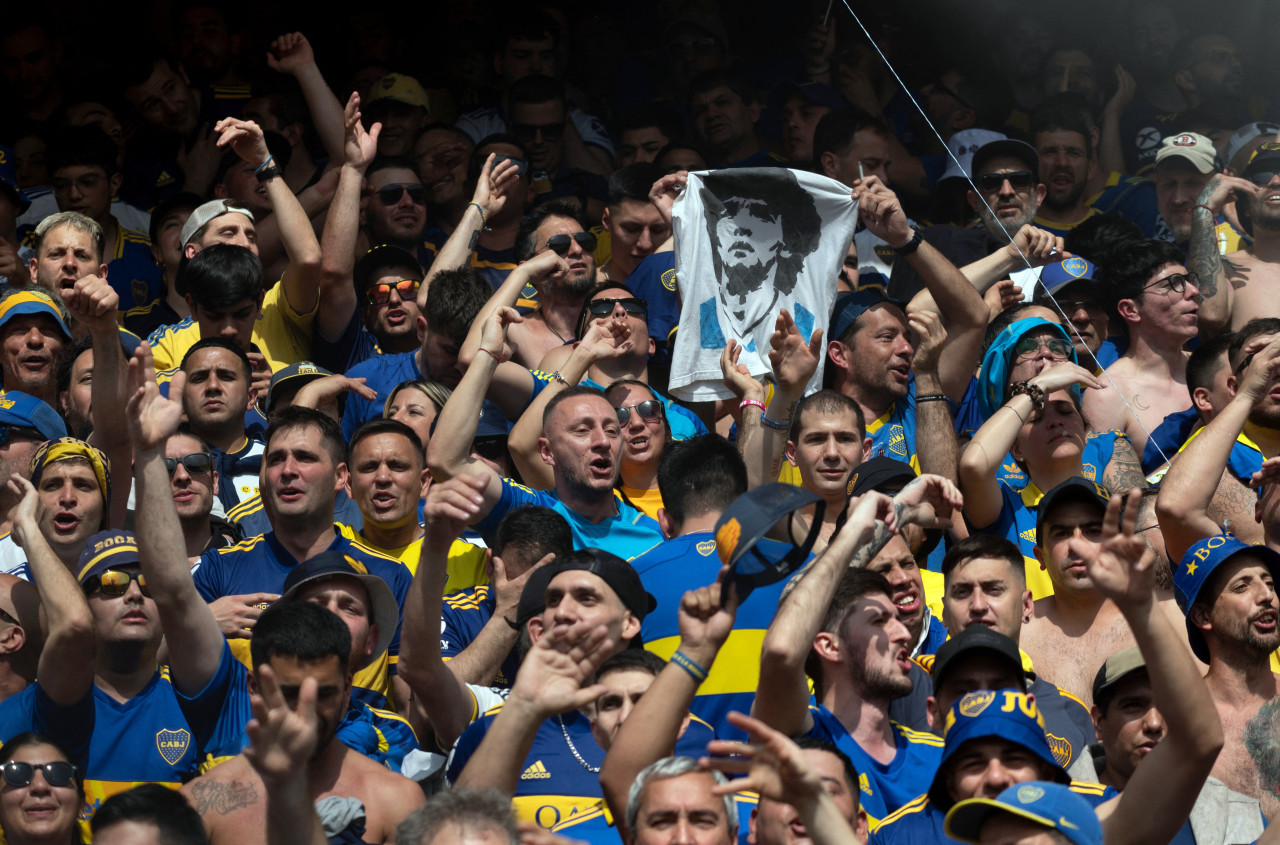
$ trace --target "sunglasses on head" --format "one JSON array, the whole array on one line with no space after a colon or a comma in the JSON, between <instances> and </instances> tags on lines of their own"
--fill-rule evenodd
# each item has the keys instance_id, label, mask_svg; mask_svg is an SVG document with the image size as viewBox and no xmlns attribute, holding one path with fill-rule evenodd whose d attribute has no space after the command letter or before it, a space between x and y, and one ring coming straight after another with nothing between
<instances>
[{"instance_id":1,"label":"sunglasses on head","mask_svg":"<svg viewBox=\"0 0 1280 845\"><path fill-rule=\"evenodd\" d=\"M1014 171L982 174L977 180L979 188L985 192L994 192L999 191L1007 179L1014 191L1026 190L1032 187L1034 183L1034 174L1029 170Z\"/></svg>"},{"instance_id":2,"label":"sunglasses on head","mask_svg":"<svg viewBox=\"0 0 1280 845\"><path fill-rule=\"evenodd\" d=\"M393 290L397 293L402 301L415 300L420 284L419 280L405 279L392 283L383 283L375 284L366 289L365 294L374 305L382 305L389 302Z\"/></svg>"},{"instance_id":3,"label":"sunglasses on head","mask_svg":"<svg viewBox=\"0 0 1280 845\"><path fill-rule=\"evenodd\" d=\"M591 253L595 251L597 244L597 239L595 235L589 232L580 232L572 234L559 234L549 237L546 244L547 248L562 257L568 254L571 243L576 241L584 252Z\"/></svg>"},{"instance_id":4,"label":"sunglasses on head","mask_svg":"<svg viewBox=\"0 0 1280 845\"><path fill-rule=\"evenodd\" d=\"M656 400L646 400L630 406L622 406L615 408L620 425L628 425L633 408L643 420L651 420L660 418L662 414L662 404Z\"/></svg>"},{"instance_id":5,"label":"sunglasses on head","mask_svg":"<svg viewBox=\"0 0 1280 845\"><path fill-rule=\"evenodd\" d=\"M91 594L99 590L106 596L113 597L120 597L127 593L131 582L136 580L143 596L150 597L150 592L144 575L140 572L109 569L85 582L84 589L86 594Z\"/></svg>"},{"instance_id":6,"label":"sunglasses on head","mask_svg":"<svg viewBox=\"0 0 1280 845\"><path fill-rule=\"evenodd\" d=\"M631 297L627 298L604 298L592 300L587 303L587 309L591 316L597 318L606 317L614 311L616 306L620 304L628 315L647 316L647 300Z\"/></svg>"},{"instance_id":7,"label":"sunglasses on head","mask_svg":"<svg viewBox=\"0 0 1280 845\"><path fill-rule=\"evenodd\" d=\"M213 459L211 454L206 452L199 452L176 458L165 458L166 468L170 477L174 475L179 464L183 466L189 475L201 475L211 473L213 466Z\"/></svg>"},{"instance_id":8,"label":"sunglasses on head","mask_svg":"<svg viewBox=\"0 0 1280 845\"><path fill-rule=\"evenodd\" d=\"M554 142L560 140L564 134L566 126L562 123L553 123L549 124L513 124L511 130L516 139L522 143L526 143L534 141L540 132L544 142Z\"/></svg>"},{"instance_id":9,"label":"sunglasses on head","mask_svg":"<svg viewBox=\"0 0 1280 845\"><path fill-rule=\"evenodd\" d=\"M386 185L376 190L375 194L383 205L392 206L399 203L403 195L407 193L411 201L416 205L425 205L426 189L423 185L414 183L399 183Z\"/></svg>"},{"instance_id":10,"label":"sunglasses on head","mask_svg":"<svg viewBox=\"0 0 1280 845\"><path fill-rule=\"evenodd\" d=\"M1024 359L1032 357L1038 353L1041 348L1047 348L1052 356L1065 359L1069 357L1073 348L1072 344L1060 338L1023 338L1016 343L1014 350L1016 359Z\"/></svg>"},{"instance_id":11,"label":"sunglasses on head","mask_svg":"<svg viewBox=\"0 0 1280 845\"><path fill-rule=\"evenodd\" d=\"M33 428L23 426L5 425L0 425L0 446L6 445L16 436L24 437L43 442L46 438Z\"/></svg>"},{"instance_id":12,"label":"sunglasses on head","mask_svg":"<svg viewBox=\"0 0 1280 845\"><path fill-rule=\"evenodd\" d=\"M40 770L47 784L52 787L65 787L73 784L78 768L70 762L58 761L40 764L34 764L18 761L9 761L0 766L0 774L9 786L17 788L30 786L36 770Z\"/></svg>"}]
</instances>

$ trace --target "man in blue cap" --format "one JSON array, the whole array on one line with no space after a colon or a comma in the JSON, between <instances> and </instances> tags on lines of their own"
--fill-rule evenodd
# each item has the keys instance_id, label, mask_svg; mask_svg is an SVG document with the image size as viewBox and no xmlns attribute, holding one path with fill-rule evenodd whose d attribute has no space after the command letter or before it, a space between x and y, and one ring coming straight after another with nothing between
<instances>
[{"instance_id":1,"label":"man in blue cap","mask_svg":"<svg viewBox=\"0 0 1280 845\"><path fill-rule=\"evenodd\" d=\"M1061 784L1038 781L1009 787L994 798L973 798L959 803L947 814L946 831L952 837L968 843L996 843L1010 841L1026 842L1022 837L1044 832L1055 832L1072 845L1103 845L1103 828L1089 802Z\"/></svg>"},{"instance_id":2,"label":"man in blue cap","mask_svg":"<svg viewBox=\"0 0 1280 845\"><path fill-rule=\"evenodd\" d=\"M1115 345L1108 340L1109 326L1108 316L1099 299L1099 288L1094 280L1097 269L1093 263L1079 255L1044 265L1039 274L1039 279L1033 294L1033 301L1065 317L1070 326L1068 332L1075 346L1077 359L1082 366L1097 372L1113 363L1117 356Z\"/></svg>"},{"instance_id":3,"label":"man in blue cap","mask_svg":"<svg viewBox=\"0 0 1280 845\"><path fill-rule=\"evenodd\" d=\"M1280 808L1275 793L1263 785L1276 783L1275 761L1267 751L1273 740L1257 742L1271 733L1279 704L1280 682L1272 671L1269 655L1280 646L1280 606L1275 585L1280 573L1280 554L1264 546L1249 546L1226 534L1204 538L1187 549L1174 571L1175 598L1186 615L1187 639L1195 656L1210 667L1204 679L1219 713L1227 739L1212 774L1232 789L1260 800L1264 815L1272 819Z\"/></svg>"},{"instance_id":4,"label":"man in blue cap","mask_svg":"<svg viewBox=\"0 0 1280 845\"><path fill-rule=\"evenodd\" d=\"M2 385L5 390L21 390L53 406L57 404L57 368L59 357L72 340L65 313L46 291L33 288L19 291L11 289L0 301L0 372L4 376Z\"/></svg>"}]
</instances>

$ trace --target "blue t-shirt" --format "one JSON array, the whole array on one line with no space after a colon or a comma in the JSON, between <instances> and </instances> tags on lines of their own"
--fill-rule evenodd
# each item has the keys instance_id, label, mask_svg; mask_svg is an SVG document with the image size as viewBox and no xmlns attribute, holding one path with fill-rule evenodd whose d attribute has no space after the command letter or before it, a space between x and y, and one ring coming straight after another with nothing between
<instances>
[{"instance_id":1,"label":"blue t-shirt","mask_svg":"<svg viewBox=\"0 0 1280 845\"><path fill-rule=\"evenodd\" d=\"M640 261L626 280L626 284L638 298L644 299L648 305L647 322L649 335L657 342L668 342L673 331L678 327L680 320L680 303L677 291L674 261L675 251L650 254Z\"/></svg>"},{"instance_id":2,"label":"blue t-shirt","mask_svg":"<svg viewBox=\"0 0 1280 845\"><path fill-rule=\"evenodd\" d=\"M349 442L356 429L366 421L381 417L385 401L395 387L402 382L422 378L430 378L430 374L420 370L416 361L416 352L377 355L350 368L345 374L353 378L362 377L366 378L366 385L376 391L377 397L373 400L368 400L354 393L348 394L342 420L343 438Z\"/></svg>"},{"instance_id":3,"label":"blue t-shirt","mask_svg":"<svg viewBox=\"0 0 1280 845\"><path fill-rule=\"evenodd\" d=\"M553 492L537 491L519 484L503 477L501 496L490 512L474 525L484 536L490 536L505 515L516 508L528 505L537 505L553 509L568 521L573 535L575 548L595 547L603 549L625 559L629 559L649 549L664 539L658 522L615 496L616 514L599 523L594 523L564 505Z\"/></svg>"},{"instance_id":4,"label":"blue t-shirt","mask_svg":"<svg viewBox=\"0 0 1280 845\"><path fill-rule=\"evenodd\" d=\"M809 708L814 725L807 734L832 742L852 760L859 776L861 806L874 825L927 790L940 764L943 750L943 740L934 734L912 731L892 722L896 751L892 761L884 765L865 752L835 715L820 704Z\"/></svg>"},{"instance_id":5,"label":"blue t-shirt","mask_svg":"<svg viewBox=\"0 0 1280 845\"><path fill-rule=\"evenodd\" d=\"M730 709L749 715L759 681L760 657L763 638L776 613L786 583L785 579L752 591L737 612L732 631L709 670L708 679L701 684L690 709L695 714L712 725L721 738L748 741L747 734L726 722ZM687 534L661 543L630 561L644 587L657 601L656 607L642 621L641 634L646 649L668 660L680 644L678 613L684 592L712 583L721 567L714 535L707 531ZM770 561L779 560L793 549L792 545L765 539L754 547Z\"/></svg>"},{"instance_id":6,"label":"blue t-shirt","mask_svg":"<svg viewBox=\"0 0 1280 845\"><path fill-rule=\"evenodd\" d=\"M491 618L497 602L491 594L491 585L484 584L444 596L442 607L440 654L445 661L455 657L471 644ZM519 656L514 649L504 659L497 677L492 679L492 687L509 689L519 667Z\"/></svg>"}]
</instances>

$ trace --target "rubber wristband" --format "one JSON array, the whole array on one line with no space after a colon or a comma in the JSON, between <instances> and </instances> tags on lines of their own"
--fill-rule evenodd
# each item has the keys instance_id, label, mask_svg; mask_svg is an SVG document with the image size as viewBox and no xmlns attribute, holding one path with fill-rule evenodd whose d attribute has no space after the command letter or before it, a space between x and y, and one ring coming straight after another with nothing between
<instances>
[{"instance_id":1,"label":"rubber wristband","mask_svg":"<svg viewBox=\"0 0 1280 845\"><path fill-rule=\"evenodd\" d=\"M1212 208L1204 204L1197 204L1192 206L1192 210L1199 209L1203 209L1207 211L1216 218L1217 214Z\"/></svg>"},{"instance_id":2,"label":"rubber wristband","mask_svg":"<svg viewBox=\"0 0 1280 845\"><path fill-rule=\"evenodd\" d=\"M744 411L748 406L758 407L762 412L762 413L766 411L766 406L764 402L754 399L744 399L739 406L739 410Z\"/></svg>"},{"instance_id":3,"label":"rubber wristband","mask_svg":"<svg viewBox=\"0 0 1280 845\"><path fill-rule=\"evenodd\" d=\"M762 424L773 429L781 431L789 431L792 425L791 421L781 422L772 420L765 415L761 415L760 421Z\"/></svg>"},{"instance_id":4,"label":"rubber wristband","mask_svg":"<svg viewBox=\"0 0 1280 845\"><path fill-rule=\"evenodd\" d=\"M924 402L945 401L949 398L944 394L932 394L920 395L916 397L915 402L918 404Z\"/></svg>"},{"instance_id":5,"label":"rubber wristband","mask_svg":"<svg viewBox=\"0 0 1280 845\"><path fill-rule=\"evenodd\" d=\"M679 650L672 654L670 661L678 666L688 673L693 679L699 683L704 682L708 676L708 671Z\"/></svg>"},{"instance_id":6,"label":"rubber wristband","mask_svg":"<svg viewBox=\"0 0 1280 845\"><path fill-rule=\"evenodd\" d=\"M255 174L260 172L269 166L274 161L273 156L269 155L267 159L258 167L254 171Z\"/></svg>"}]
</instances>

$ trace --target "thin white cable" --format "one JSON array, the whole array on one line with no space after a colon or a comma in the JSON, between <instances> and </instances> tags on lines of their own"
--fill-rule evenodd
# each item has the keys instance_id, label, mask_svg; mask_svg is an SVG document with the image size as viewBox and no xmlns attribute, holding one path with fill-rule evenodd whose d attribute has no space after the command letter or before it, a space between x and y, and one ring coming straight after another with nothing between
<instances>
[{"instance_id":1,"label":"thin white cable","mask_svg":"<svg viewBox=\"0 0 1280 845\"><path fill-rule=\"evenodd\" d=\"M993 218L997 219L995 213L973 180L932 123L927 114L852 8L847 0L840 0L901 88L962 174ZM1168 462L1169 458L1157 442L1152 439L1151 431L1147 429L1119 387L1103 368L1101 374L1110 385L1135 421L1147 436L1148 442L1154 445L1164 462ZM1050 290L1045 289L1045 293L1063 319L1063 328L1075 337L1082 348L1086 343ZM1017 244L1013 236L1001 227L1012 246L1026 265L1027 269L1033 271L1037 270ZM1035 281L1041 280L1038 273ZM1142 456L1138 454L1139 462Z\"/></svg>"}]
</instances>

